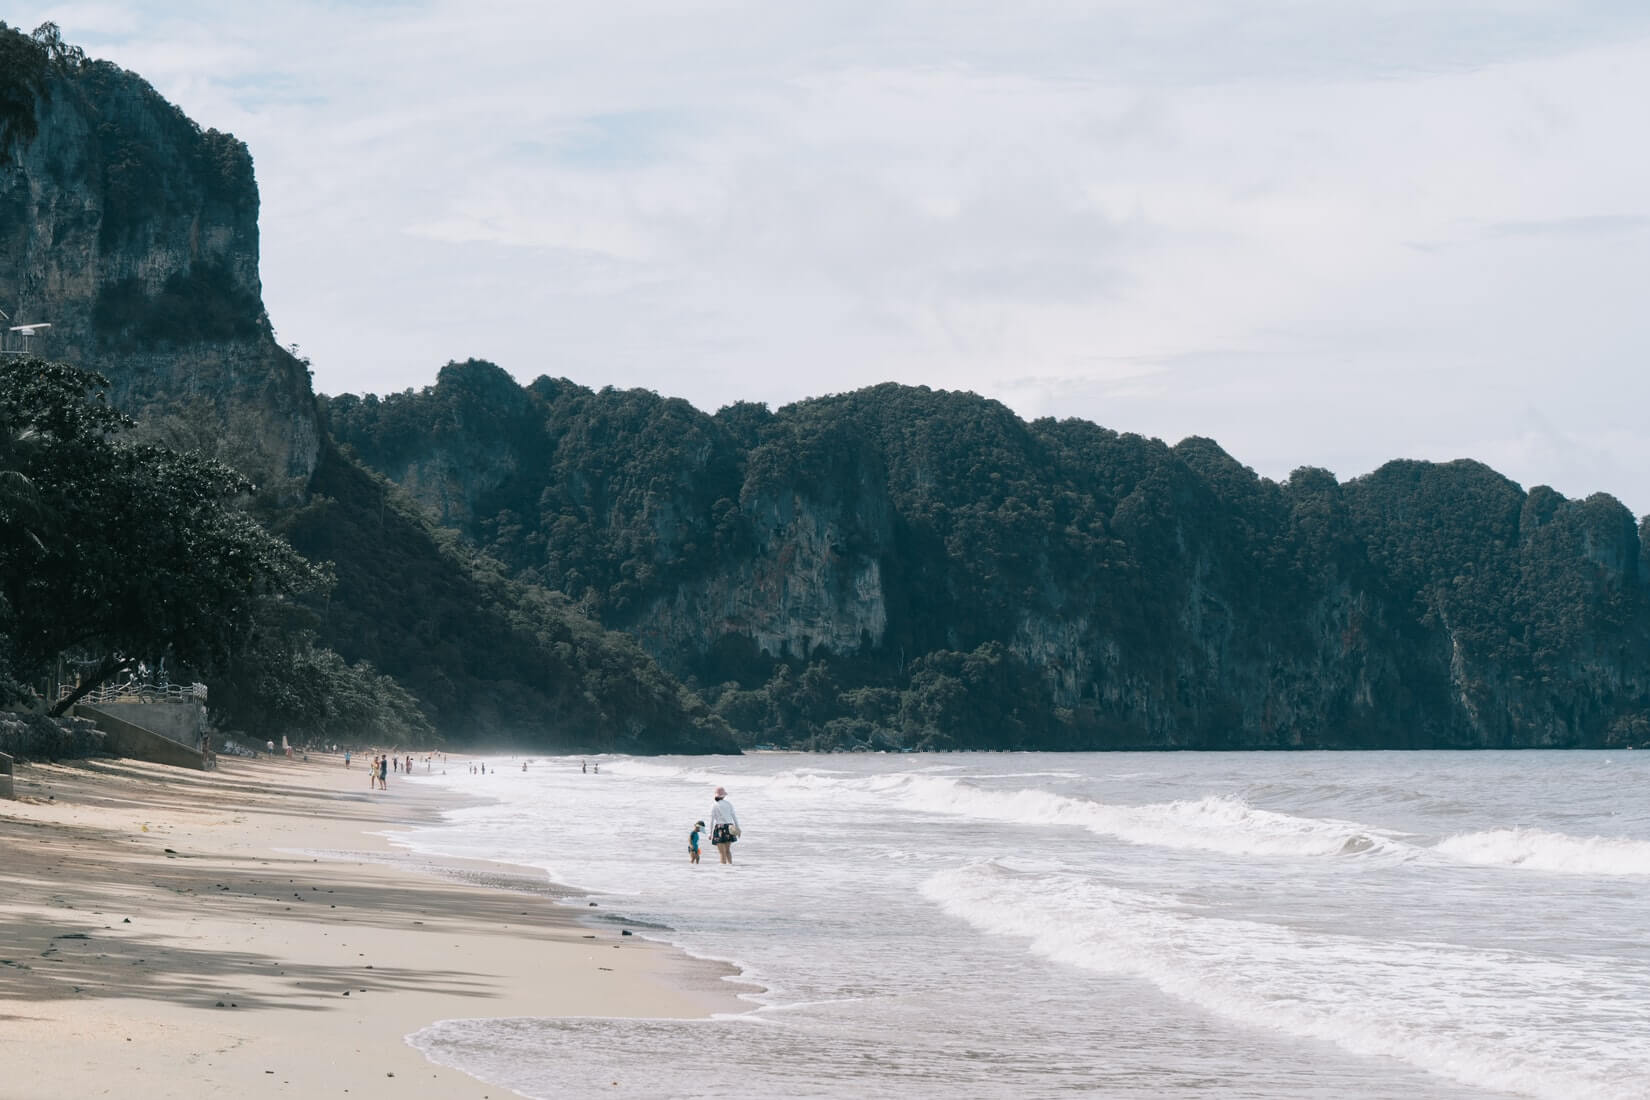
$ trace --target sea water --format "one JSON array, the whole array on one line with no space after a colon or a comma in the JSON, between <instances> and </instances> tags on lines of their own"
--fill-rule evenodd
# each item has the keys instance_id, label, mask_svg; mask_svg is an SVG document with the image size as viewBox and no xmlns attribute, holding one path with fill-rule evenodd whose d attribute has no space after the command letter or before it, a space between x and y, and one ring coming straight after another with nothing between
<instances>
[{"instance_id":1,"label":"sea water","mask_svg":"<svg viewBox=\"0 0 1650 1100\"><path fill-rule=\"evenodd\" d=\"M697 955L730 961L760 987L745 1013L701 1021L527 1018L442 1020L408 1038L430 1058L532 1098L616 1094L656 1097L1241 1097L1294 1098L1539 1097L1569 1100L1650 1096L1650 753L1551 753L752 755L740 758L591 758L600 772L583 772L580 759L495 760L485 777L458 765L428 780L492 798L400 839L421 852L533 865L564 885L599 893L599 914ZM686 860L692 822L710 819L714 786L725 785L744 830L729 868L706 841L701 866Z\"/></svg>"}]
</instances>

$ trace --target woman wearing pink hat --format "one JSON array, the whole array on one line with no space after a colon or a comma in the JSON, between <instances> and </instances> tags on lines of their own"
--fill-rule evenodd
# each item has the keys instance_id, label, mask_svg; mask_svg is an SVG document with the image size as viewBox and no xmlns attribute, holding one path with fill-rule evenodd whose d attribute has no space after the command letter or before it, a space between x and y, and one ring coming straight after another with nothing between
<instances>
[{"instance_id":1,"label":"woman wearing pink hat","mask_svg":"<svg viewBox=\"0 0 1650 1100\"><path fill-rule=\"evenodd\" d=\"M731 845L739 838L740 830L737 817L730 802L726 799L726 790L719 786L715 791L715 800L711 817L712 835L712 842L719 852L721 864L732 864Z\"/></svg>"}]
</instances>

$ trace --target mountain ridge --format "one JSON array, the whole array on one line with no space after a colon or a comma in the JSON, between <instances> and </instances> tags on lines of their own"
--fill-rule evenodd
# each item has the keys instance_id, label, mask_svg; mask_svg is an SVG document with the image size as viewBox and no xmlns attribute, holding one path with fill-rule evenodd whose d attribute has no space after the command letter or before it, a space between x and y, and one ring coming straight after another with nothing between
<instances>
[{"instance_id":1,"label":"mountain ridge","mask_svg":"<svg viewBox=\"0 0 1650 1100\"><path fill-rule=\"evenodd\" d=\"M541 377L523 387L496 365L473 360L444 367L433 385L382 397L322 397L329 432L516 574L561 591L608 625L628 631L750 737L824 746L1158 747L1543 746L1636 743L1650 713L1650 569L1639 524L1607 494L1572 502L1544 485L1527 492L1481 463L1396 460L1343 484L1326 471L1303 467L1282 484L1260 477L1205 438L1171 445L1077 420L1023 420L999 403L967 394L888 384L769 409L739 404L708 415L678 399ZM1003 691L1025 709L999 743L965 717ZM960 738L928 714L955 681L966 705ZM916 684L906 666L928 657L952 670L919 669ZM812 668L812 696L797 680Z\"/></svg>"}]
</instances>

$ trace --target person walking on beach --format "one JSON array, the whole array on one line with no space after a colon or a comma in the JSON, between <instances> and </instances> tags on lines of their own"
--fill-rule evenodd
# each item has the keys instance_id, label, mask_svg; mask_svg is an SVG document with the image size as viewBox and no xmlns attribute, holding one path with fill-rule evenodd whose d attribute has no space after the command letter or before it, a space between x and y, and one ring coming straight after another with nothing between
<instances>
[{"instance_id":1,"label":"person walking on beach","mask_svg":"<svg viewBox=\"0 0 1650 1100\"><path fill-rule=\"evenodd\" d=\"M387 791L387 778L389 767L389 759L387 755L380 758L378 770L380 789Z\"/></svg>"},{"instance_id":2,"label":"person walking on beach","mask_svg":"<svg viewBox=\"0 0 1650 1100\"><path fill-rule=\"evenodd\" d=\"M702 820L696 822L694 828L690 833L689 844L690 863L697 865L700 861L700 839L701 831L705 828L705 824Z\"/></svg>"},{"instance_id":3,"label":"person walking on beach","mask_svg":"<svg viewBox=\"0 0 1650 1100\"><path fill-rule=\"evenodd\" d=\"M721 864L732 864L731 845L739 838L740 830L737 817L730 802L726 799L726 790L719 786L715 792L712 819L712 842L718 850Z\"/></svg>"}]
</instances>

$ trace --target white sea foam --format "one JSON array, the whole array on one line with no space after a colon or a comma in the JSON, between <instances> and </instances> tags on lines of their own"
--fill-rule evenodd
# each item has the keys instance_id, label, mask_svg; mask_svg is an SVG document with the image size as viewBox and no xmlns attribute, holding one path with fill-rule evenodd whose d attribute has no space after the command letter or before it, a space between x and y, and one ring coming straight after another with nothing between
<instances>
[{"instance_id":1,"label":"white sea foam","mask_svg":"<svg viewBox=\"0 0 1650 1100\"><path fill-rule=\"evenodd\" d=\"M1032 787L1006 790L988 788L977 781L1007 778L1069 778L1071 773L1050 771L964 777L931 774L935 769L893 772L864 778L815 768L739 779L745 790L759 789L767 794L812 795L827 798L844 807L891 803L909 811L964 817L1005 824L1076 827L1139 845L1214 852L1239 857L1414 856L1414 849L1391 834L1352 821L1296 816L1257 808L1233 795L1209 795L1199 798L1141 805L1116 804ZM626 773L709 784L717 780L717 773L698 768L682 768L626 760L622 766Z\"/></svg>"},{"instance_id":2,"label":"white sea foam","mask_svg":"<svg viewBox=\"0 0 1650 1100\"><path fill-rule=\"evenodd\" d=\"M1549 1033L1549 1014L1556 1008L1585 1011L1590 998L1631 998L1631 981L1605 964L1509 952L1308 933L1267 923L1203 916L1160 899L1064 875L1028 874L987 862L935 874L925 881L922 892L946 911L989 933L1026 938L1035 953L1081 969L1138 976L1171 996L1232 1021L1332 1043L1356 1055L1390 1057L1468 1086L1559 1100L1650 1095L1650 1041L1583 1051Z\"/></svg>"},{"instance_id":3,"label":"white sea foam","mask_svg":"<svg viewBox=\"0 0 1650 1100\"><path fill-rule=\"evenodd\" d=\"M1547 854L1576 844L1593 852L1567 869L1619 876L1638 874L1633 837L1650 837L1650 820L1637 797L1650 771L1600 770L1585 753L1549 758L1493 754L1411 757L1396 754L873 758L760 754L742 759L600 759L600 776L581 774L578 757L481 778L455 773L432 781L504 800L449 812L441 828L415 830L402 842L427 851L531 864L583 889L610 891L586 915L644 921L697 954L739 962L763 987L771 1025L592 1021L488 1021L427 1036L432 1055L540 1097L610 1090L617 1049L630 1092L665 1097L753 1093L833 1099L893 1092L917 1080L959 1095L1021 1100L1085 1093L1156 1100L1202 1100L1213 1093L1315 1100L1328 1096L1470 1100L1485 1090L1549 1097L1650 1097L1650 964L1637 935L1650 877L1548 876L1530 905L1530 877L1515 870L1467 873L1466 850L1494 866L1537 866L1528 854L1505 851L1514 811L1575 835L1528 833L1511 837ZM735 869L687 865L681 841L715 785L727 785L747 826Z\"/></svg>"},{"instance_id":4,"label":"white sea foam","mask_svg":"<svg viewBox=\"0 0 1650 1100\"><path fill-rule=\"evenodd\" d=\"M1215 852L1231 856L1316 857L1369 853L1404 854L1407 846L1395 838L1355 822L1294 816L1252 807L1239 797L1220 795L1135 806L1114 804L1035 789L1008 791L986 790L959 779L908 776L885 779L883 788L907 808L1014 824L1072 826L1140 845Z\"/></svg>"},{"instance_id":5,"label":"white sea foam","mask_svg":"<svg viewBox=\"0 0 1650 1100\"><path fill-rule=\"evenodd\" d=\"M1461 834L1447 838L1437 845L1437 852L1460 861L1481 866L1510 867L1552 872L1604 876L1650 875L1650 841L1605 836L1579 837L1529 828L1508 828Z\"/></svg>"}]
</instances>

